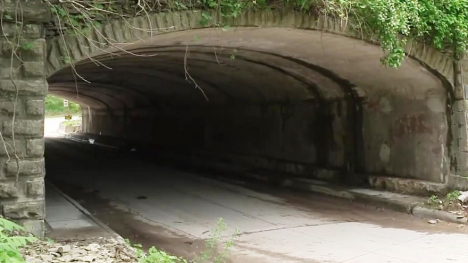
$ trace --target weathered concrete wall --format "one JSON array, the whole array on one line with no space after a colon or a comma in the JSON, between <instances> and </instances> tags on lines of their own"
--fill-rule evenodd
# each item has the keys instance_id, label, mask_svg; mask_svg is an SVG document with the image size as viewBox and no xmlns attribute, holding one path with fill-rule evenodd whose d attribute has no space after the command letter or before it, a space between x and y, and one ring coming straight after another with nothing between
<instances>
[{"instance_id":1,"label":"weathered concrete wall","mask_svg":"<svg viewBox=\"0 0 468 263\"><path fill-rule=\"evenodd\" d=\"M346 171L345 156L346 152L345 139L349 135L346 130L346 118L335 117L340 115L331 111L319 118L315 105L299 104L293 106L289 116L285 116L277 106L268 106L266 110L252 107L239 110L235 106L228 109L212 109L212 113L191 109L189 113L182 111L163 114L154 109L128 110L126 122L123 116L117 113L108 114L104 111L92 111L92 123L88 122L88 112L84 111L85 132L119 137L138 142L149 142L162 149L174 149L209 154L217 158L224 156L228 159L237 154L242 156L241 165L265 169L278 170L303 175L320 177L316 169ZM412 119L404 119L407 115L399 113L403 120L398 119L398 113L384 113L379 111L366 109L364 113L363 134L363 144L358 145L357 168L357 172L380 175L400 175L404 177L443 182L445 176L448 172L446 141L447 131L445 112L433 113L421 112ZM261 158L265 161L255 163ZM347 116L346 112L340 116Z\"/></svg>"},{"instance_id":2,"label":"weathered concrete wall","mask_svg":"<svg viewBox=\"0 0 468 263\"><path fill-rule=\"evenodd\" d=\"M311 101L288 105L271 104L262 106L241 104L235 105L202 108L176 109L170 112L161 112L154 108L134 109L127 109L125 118L122 111L109 112L104 110L91 110L91 119L87 110L83 112L83 132L112 136L136 142L152 143L156 150L175 150L192 154L198 154L214 159L223 160L234 163L241 167L256 169L266 169L279 172L287 172L305 175L320 173L316 168L329 169L341 172L344 168L345 148L343 142L346 135L340 127L346 126L346 112L337 113L337 107L331 106L328 112L319 113L316 102ZM340 111L345 111L347 107L341 107Z\"/></svg>"},{"instance_id":3,"label":"weathered concrete wall","mask_svg":"<svg viewBox=\"0 0 468 263\"><path fill-rule=\"evenodd\" d=\"M444 182L445 176L449 174L450 164L447 147L449 128L447 108L448 93L442 86L427 88L424 92L418 92L416 86L396 87L391 91L380 91L376 89L368 92L367 98L363 100L362 107L363 120L362 127L363 144L357 147L362 147L363 154L359 154L358 165L360 171L375 175L384 176L392 175L397 177L401 177L426 180L437 182Z\"/></svg>"},{"instance_id":4,"label":"weathered concrete wall","mask_svg":"<svg viewBox=\"0 0 468 263\"><path fill-rule=\"evenodd\" d=\"M2 139L0 143L0 199L2 215L22 224L38 236L43 236L45 211L44 200L44 178L45 172L43 155L44 151L43 130L44 106L44 96L47 91L47 83L45 79L44 65L46 47L42 22L50 20L48 10L41 1L27 2L21 1L17 6L15 1L2 1L0 8L4 15L0 32L0 123ZM21 23L15 23L16 10L21 10Z\"/></svg>"},{"instance_id":5,"label":"weathered concrete wall","mask_svg":"<svg viewBox=\"0 0 468 263\"><path fill-rule=\"evenodd\" d=\"M358 106L363 108L352 127L357 133L355 138L350 131L350 110L344 98L326 101L321 107L313 100L287 105L272 104L261 106L253 104L235 104L207 107L174 108L162 111L157 108L128 108L124 111L117 109L86 109L83 113L84 132L123 138L136 142L152 143L157 150L176 150L190 154L198 154L204 158L235 164L247 171L262 169L330 180L338 179L352 180L357 178L348 178L349 163L355 162L355 172L361 174L361 180L370 175L393 176L426 180L443 183L450 167L447 147L448 127L446 103L448 95L441 86L422 95L416 91L403 91L400 95L396 93L384 94L375 91L367 93ZM353 136L355 150L350 157L347 142Z\"/></svg>"}]
</instances>

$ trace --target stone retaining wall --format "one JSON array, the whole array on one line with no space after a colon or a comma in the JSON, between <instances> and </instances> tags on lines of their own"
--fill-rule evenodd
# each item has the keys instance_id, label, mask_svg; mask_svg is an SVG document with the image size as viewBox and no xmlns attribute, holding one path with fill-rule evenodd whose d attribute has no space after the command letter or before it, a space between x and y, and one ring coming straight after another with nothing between
<instances>
[{"instance_id":1,"label":"stone retaining wall","mask_svg":"<svg viewBox=\"0 0 468 263\"><path fill-rule=\"evenodd\" d=\"M44 198L44 181L45 171L43 154L44 150L43 130L44 118L44 97L47 91L47 82L45 78L44 65L46 54L46 43L44 37L43 22L49 21L50 17L47 9L41 1L21 1L17 7L16 1L2 1L1 11L5 12L4 18L11 18L10 21L3 21L0 31L0 126L3 139L0 143L0 198L2 215L23 224L26 228L41 238L44 234L45 203ZM24 23L15 23L16 10L21 10Z\"/></svg>"}]
</instances>

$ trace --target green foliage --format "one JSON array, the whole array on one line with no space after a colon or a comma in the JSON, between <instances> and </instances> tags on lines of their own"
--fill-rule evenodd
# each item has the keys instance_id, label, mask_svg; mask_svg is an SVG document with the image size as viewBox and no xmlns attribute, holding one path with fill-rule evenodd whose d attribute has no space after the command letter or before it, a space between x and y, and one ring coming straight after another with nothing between
<instances>
[{"instance_id":1,"label":"green foliage","mask_svg":"<svg viewBox=\"0 0 468 263\"><path fill-rule=\"evenodd\" d=\"M201 15L201 22L200 20L201 25L206 26L212 21L212 17L209 13L203 12Z\"/></svg>"},{"instance_id":2,"label":"green foliage","mask_svg":"<svg viewBox=\"0 0 468 263\"><path fill-rule=\"evenodd\" d=\"M28 50L32 50L34 47L35 46L33 42L29 42L21 44L21 49L28 51Z\"/></svg>"},{"instance_id":3,"label":"green foliage","mask_svg":"<svg viewBox=\"0 0 468 263\"><path fill-rule=\"evenodd\" d=\"M144 252L141 244L137 244L131 245L130 241L126 238L125 241L128 245L130 245L135 249L137 258L138 258L139 263L184 263L188 262L186 260L176 256L170 255L165 252L161 250L156 249L154 246L149 249L147 253Z\"/></svg>"},{"instance_id":4,"label":"green foliage","mask_svg":"<svg viewBox=\"0 0 468 263\"><path fill-rule=\"evenodd\" d=\"M139 260L140 263L186 263L187 261L181 258L167 254L166 252L159 250L154 247L151 247L146 254L141 252L141 249L140 252L140 256L138 256Z\"/></svg>"},{"instance_id":5,"label":"green foliage","mask_svg":"<svg viewBox=\"0 0 468 263\"><path fill-rule=\"evenodd\" d=\"M81 125L82 122L80 118L79 120L70 120L62 122L63 125L66 126L70 127L73 126L77 126Z\"/></svg>"},{"instance_id":6,"label":"green foliage","mask_svg":"<svg viewBox=\"0 0 468 263\"><path fill-rule=\"evenodd\" d=\"M433 195L428 199L427 203L430 205L439 205L441 202L438 196L434 195Z\"/></svg>"},{"instance_id":7,"label":"green foliage","mask_svg":"<svg viewBox=\"0 0 468 263\"><path fill-rule=\"evenodd\" d=\"M45 101L45 111L47 116L54 115L73 114L77 114L81 113L81 107L79 104L69 101L69 106L68 108L64 107L63 103L63 99L52 95L47 95Z\"/></svg>"},{"instance_id":8,"label":"green foliage","mask_svg":"<svg viewBox=\"0 0 468 263\"><path fill-rule=\"evenodd\" d=\"M176 1L172 1L174 2L169 2L172 7L172 9L179 10L177 11L184 10L188 10L189 8L182 2Z\"/></svg>"},{"instance_id":9,"label":"green foliage","mask_svg":"<svg viewBox=\"0 0 468 263\"><path fill-rule=\"evenodd\" d=\"M222 251L218 250L222 241L222 233L226 230L227 226L224 222L222 218L219 218L215 228L211 231L211 235L205 244L206 249L200 254L200 256L192 261L194 263L227 263L227 258L234 243L235 238L239 235L239 231L236 229L234 233L226 242ZM131 245L129 240L125 238L125 242L130 245L135 249L139 263L188 263L185 259L168 254L165 252L152 247L145 253L142 248L142 245L138 244Z\"/></svg>"},{"instance_id":10,"label":"green foliage","mask_svg":"<svg viewBox=\"0 0 468 263\"><path fill-rule=\"evenodd\" d=\"M438 49L444 49L451 46L457 52L465 52L468 44L468 0L342 0L295 0L293 5L307 12L314 11L324 16L333 16L341 19L346 24L351 23L354 28L368 35L374 36L379 42L385 53L381 63L391 67L399 67L405 56L404 47L409 39L416 39L421 42L428 42Z\"/></svg>"},{"instance_id":11,"label":"green foliage","mask_svg":"<svg viewBox=\"0 0 468 263\"><path fill-rule=\"evenodd\" d=\"M23 263L25 262L19 250L22 247L37 240L35 237L29 236L20 236L12 234L12 233L20 231L21 232L25 232L24 228L14 223L3 218L0 218L0 263Z\"/></svg>"},{"instance_id":12,"label":"green foliage","mask_svg":"<svg viewBox=\"0 0 468 263\"><path fill-rule=\"evenodd\" d=\"M239 235L239 231L236 229L234 233L226 242L222 251L221 252L217 251L222 240L222 233L226 230L227 226L223 219L219 218L216 226L211 232L210 238L206 241L205 246L206 248L201 254L195 261L197 263L223 263L227 262L227 258L234 243L235 238Z\"/></svg>"},{"instance_id":13,"label":"green foliage","mask_svg":"<svg viewBox=\"0 0 468 263\"><path fill-rule=\"evenodd\" d=\"M446 201L451 202L457 201L459 196L460 196L461 192L457 190L453 190L455 191L449 192L446 196Z\"/></svg>"},{"instance_id":14,"label":"green foliage","mask_svg":"<svg viewBox=\"0 0 468 263\"><path fill-rule=\"evenodd\" d=\"M358 31L363 35L379 42L384 53L381 60L383 64L392 67L399 67L405 57L405 48L409 40L413 39L431 45L440 50L452 49L456 54L466 51L468 44L468 0L312 0L283 0L282 2L288 6L310 13L319 14L322 18L333 17L342 20L342 26L349 26ZM100 25L98 21L104 21L109 18L109 13L121 15L116 13L116 1L83 1L85 16L81 12L69 12L70 4L64 0L57 4L50 4L50 8L53 14L62 21L64 29L71 34L88 34L92 28ZM254 10L278 7L278 1L266 0L200 0L194 1L175 0L167 2L170 10L187 10L191 8L209 10L215 10L223 18L237 17L247 10ZM213 18L210 12L202 12L201 24L206 26L210 24ZM150 8L150 5L144 5L149 7L144 13L157 11ZM65 63L69 63L69 59L64 59Z\"/></svg>"},{"instance_id":15,"label":"green foliage","mask_svg":"<svg viewBox=\"0 0 468 263\"><path fill-rule=\"evenodd\" d=\"M61 56L61 60L66 64L70 64L71 62L71 58L68 56Z\"/></svg>"},{"instance_id":16,"label":"green foliage","mask_svg":"<svg viewBox=\"0 0 468 263\"><path fill-rule=\"evenodd\" d=\"M206 8L219 10L220 15L223 17L236 17L246 10L247 6L247 1L231 0L220 0L222 1L214 0L201 0L202 5Z\"/></svg>"},{"instance_id":17,"label":"green foliage","mask_svg":"<svg viewBox=\"0 0 468 263\"><path fill-rule=\"evenodd\" d=\"M435 195L431 196L426 202L425 204L431 208L444 210L447 211L455 211L461 209L460 203L458 202L458 198L461 194L459 190L454 190L454 191L447 193L447 194L444 199Z\"/></svg>"}]
</instances>

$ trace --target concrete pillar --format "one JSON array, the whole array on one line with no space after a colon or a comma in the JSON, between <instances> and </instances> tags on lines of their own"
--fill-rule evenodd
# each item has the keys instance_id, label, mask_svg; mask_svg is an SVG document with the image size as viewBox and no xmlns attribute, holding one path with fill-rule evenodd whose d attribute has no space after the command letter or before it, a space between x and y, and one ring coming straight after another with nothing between
<instances>
[{"instance_id":1,"label":"concrete pillar","mask_svg":"<svg viewBox=\"0 0 468 263\"><path fill-rule=\"evenodd\" d=\"M463 54L456 58L453 65L454 69L454 97L452 101L452 114L451 118L452 128L451 161L452 170L447 182L451 188L464 189L468 189L468 135L467 116L468 110L465 96L464 81L464 68L463 63L465 63Z\"/></svg>"},{"instance_id":2,"label":"concrete pillar","mask_svg":"<svg viewBox=\"0 0 468 263\"><path fill-rule=\"evenodd\" d=\"M44 36L43 22L49 21L50 17L48 7L41 1L19 1L3 1L1 7L3 23L0 33L0 128L1 135L0 140L0 202L2 215L23 225L38 237L43 237L44 233L45 202L44 181L45 170L43 153L44 149L43 129L44 119L44 97L47 91L47 84L44 71L46 47ZM18 16L22 20L17 19L17 9Z\"/></svg>"}]
</instances>

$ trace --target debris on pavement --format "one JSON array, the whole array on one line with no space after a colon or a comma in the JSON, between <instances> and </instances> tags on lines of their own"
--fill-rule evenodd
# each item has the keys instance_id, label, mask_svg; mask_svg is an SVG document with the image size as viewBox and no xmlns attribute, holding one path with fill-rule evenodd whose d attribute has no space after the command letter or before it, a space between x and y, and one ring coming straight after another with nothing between
<instances>
[{"instance_id":1,"label":"debris on pavement","mask_svg":"<svg viewBox=\"0 0 468 263\"><path fill-rule=\"evenodd\" d=\"M465 192L460 192L460 196L459 194L458 199L461 203L465 204L463 203L468 203L468 191L463 191Z\"/></svg>"},{"instance_id":2,"label":"debris on pavement","mask_svg":"<svg viewBox=\"0 0 468 263\"><path fill-rule=\"evenodd\" d=\"M26 261L30 263L49 263L76 262L85 263L89 262L98 263L114 263L116 262L135 263L139 262L136 256L135 250L128 245L111 238L99 238L83 241L63 242L51 243L43 241L36 242L27 246L22 249L22 253Z\"/></svg>"}]
</instances>

